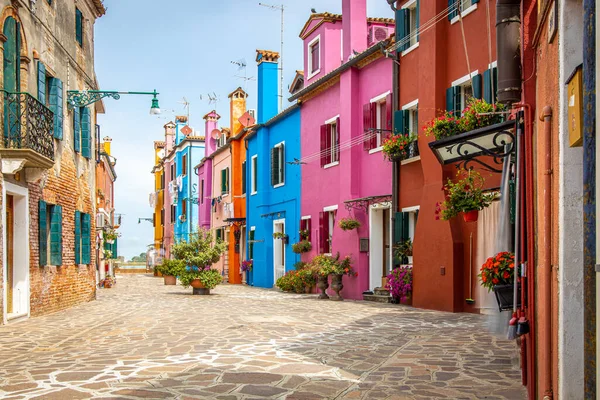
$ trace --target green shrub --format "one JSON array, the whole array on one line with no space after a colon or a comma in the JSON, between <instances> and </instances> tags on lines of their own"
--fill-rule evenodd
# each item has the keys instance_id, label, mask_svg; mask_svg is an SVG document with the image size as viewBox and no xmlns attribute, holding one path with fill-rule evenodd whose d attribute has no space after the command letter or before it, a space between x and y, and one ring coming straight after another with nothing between
<instances>
[{"instance_id":1,"label":"green shrub","mask_svg":"<svg viewBox=\"0 0 600 400\"><path fill-rule=\"evenodd\" d=\"M185 262L181 260L164 259L162 263L154 268L164 276L180 276L185 270Z\"/></svg>"},{"instance_id":2,"label":"green shrub","mask_svg":"<svg viewBox=\"0 0 600 400\"><path fill-rule=\"evenodd\" d=\"M292 244L292 251L295 253L299 254L308 252L312 250L312 243L307 240L301 240L300 242Z\"/></svg>"}]
</instances>

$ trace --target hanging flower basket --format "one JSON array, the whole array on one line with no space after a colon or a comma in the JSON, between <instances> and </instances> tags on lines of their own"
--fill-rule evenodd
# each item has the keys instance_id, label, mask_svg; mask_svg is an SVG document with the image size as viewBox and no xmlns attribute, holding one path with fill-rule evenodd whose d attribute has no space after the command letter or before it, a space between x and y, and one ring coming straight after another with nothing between
<instances>
[{"instance_id":1,"label":"hanging flower basket","mask_svg":"<svg viewBox=\"0 0 600 400\"><path fill-rule=\"evenodd\" d=\"M339 222L339 226L342 230L347 231L357 229L361 226L361 222L356 219L349 217L345 217L347 218L342 218Z\"/></svg>"},{"instance_id":2,"label":"hanging flower basket","mask_svg":"<svg viewBox=\"0 0 600 400\"><path fill-rule=\"evenodd\" d=\"M515 263L514 254L509 252L500 252L493 257L489 257L480 269L480 275L481 285L494 292L500 311L507 310L512 310L514 305L514 283L515 275L519 276L519 271L515 269ZM520 306L521 292L521 287L520 282L517 282L518 286L518 291L517 296L518 302L517 306Z\"/></svg>"},{"instance_id":3,"label":"hanging flower basket","mask_svg":"<svg viewBox=\"0 0 600 400\"><path fill-rule=\"evenodd\" d=\"M495 285L492 289L495 295L500 312L501 311L513 310L514 306L514 284L505 284L503 285ZM517 302L518 300L517 308L520 308L521 304L521 286L519 283L517 286L518 290L517 295Z\"/></svg>"},{"instance_id":4,"label":"hanging flower basket","mask_svg":"<svg viewBox=\"0 0 600 400\"><path fill-rule=\"evenodd\" d=\"M496 197L496 193L484 193L483 188L485 181L481 174L474 170L466 170L462 169L457 172L457 181L453 182L449 179L443 189L445 192L445 198L444 202L436 204L436 220L448 220L457 216L461 213L465 213L464 217L466 222L478 219L473 213L468 216L465 214L475 211L481 210L489 206Z\"/></svg>"},{"instance_id":5,"label":"hanging flower basket","mask_svg":"<svg viewBox=\"0 0 600 400\"><path fill-rule=\"evenodd\" d=\"M401 134L397 135L392 135L385 140L382 145L384 157L390 161L394 161L395 162L404 160L410 157L410 153L414 152L414 148L411 149L412 145L417 142L417 135L413 134Z\"/></svg>"}]
</instances>

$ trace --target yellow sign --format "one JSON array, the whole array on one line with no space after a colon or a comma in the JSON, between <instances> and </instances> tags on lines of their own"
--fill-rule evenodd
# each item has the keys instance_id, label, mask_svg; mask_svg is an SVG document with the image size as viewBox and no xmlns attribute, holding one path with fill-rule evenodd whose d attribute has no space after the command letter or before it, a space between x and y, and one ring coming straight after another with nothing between
<instances>
[{"instance_id":1,"label":"yellow sign","mask_svg":"<svg viewBox=\"0 0 600 400\"><path fill-rule=\"evenodd\" d=\"M567 122L569 134L570 147L577 147L582 146L583 141L582 106L582 71L581 66L578 66L568 80L567 83L568 88L567 92L568 98L568 117Z\"/></svg>"}]
</instances>

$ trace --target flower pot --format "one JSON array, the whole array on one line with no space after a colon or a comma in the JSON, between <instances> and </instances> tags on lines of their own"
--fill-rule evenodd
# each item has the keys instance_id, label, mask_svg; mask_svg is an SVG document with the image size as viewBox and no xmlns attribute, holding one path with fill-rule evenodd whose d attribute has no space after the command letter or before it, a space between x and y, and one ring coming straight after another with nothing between
<instances>
[{"instance_id":1,"label":"flower pot","mask_svg":"<svg viewBox=\"0 0 600 400\"><path fill-rule=\"evenodd\" d=\"M190 286L191 285L193 289L193 295L210 295L210 289L206 288L205 287L199 279L195 279L191 282Z\"/></svg>"},{"instance_id":2,"label":"flower pot","mask_svg":"<svg viewBox=\"0 0 600 400\"><path fill-rule=\"evenodd\" d=\"M478 215L479 211L477 210L472 210L463 213L463 217L465 222L476 222L478 219Z\"/></svg>"},{"instance_id":3,"label":"flower pot","mask_svg":"<svg viewBox=\"0 0 600 400\"><path fill-rule=\"evenodd\" d=\"M331 286L332 290L334 290L336 294L330 298L331 300L338 301L342 301L343 299L339 293L343 288L343 284L342 281L343 275L341 274L333 274L332 277Z\"/></svg>"},{"instance_id":4,"label":"flower pot","mask_svg":"<svg viewBox=\"0 0 600 400\"><path fill-rule=\"evenodd\" d=\"M413 264L413 256L407 256L408 260L408 264L411 265Z\"/></svg>"},{"instance_id":5,"label":"flower pot","mask_svg":"<svg viewBox=\"0 0 600 400\"><path fill-rule=\"evenodd\" d=\"M329 299L329 297L326 293L326 291L329 286L328 280L328 276L324 276L320 275L318 277L317 286L320 291L321 289L321 294L319 294L318 298L321 299Z\"/></svg>"},{"instance_id":6,"label":"flower pot","mask_svg":"<svg viewBox=\"0 0 600 400\"><path fill-rule=\"evenodd\" d=\"M498 285L494 286L493 289L500 311L508 310L512 310L514 305L514 284L510 283L512 284ZM518 301L517 308L521 307L521 286L519 283L518 287L517 300Z\"/></svg>"},{"instance_id":7,"label":"flower pot","mask_svg":"<svg viewBox=\"0 0 600 400\"><path fill-rule=\"evenodd\" d=\"M177 278L174 276L163 276L164 281L164 285L176 285L177 281Z\"/></svg>"},{"instance_id":8,"label":"flower pot","mask_svg":"<svg viewBox=\"0 0 600 400\"><path fill-rule=\"evenodd\" d=\"M104 283L104 288L112 288L113 285L112 282L106 281Z\"/></svg>"},{"instance_id":9,"label":"flower pot","mask_svg":"<svg viewBox=\"0 0 600 400\"><path fill-rule=\"evenodd\" d=\"M408 306L412 305L412 297L409 293L407 296L403 298L397 297L393 297L391 301L392 304L395 304L410 305Z\"/></svg>"}]
</instances>

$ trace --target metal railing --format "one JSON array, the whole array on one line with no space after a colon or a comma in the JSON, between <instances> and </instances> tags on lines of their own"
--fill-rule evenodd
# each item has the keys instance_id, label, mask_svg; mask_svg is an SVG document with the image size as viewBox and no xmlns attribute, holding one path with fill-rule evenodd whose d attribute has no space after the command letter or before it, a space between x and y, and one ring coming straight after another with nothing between
<instances>
[{"instance_id":1,"label":"metal railing","mask_svg":"<svg viewBox=\"0 0 600 400\"><path fill-rule=\"evenodd\" d=\"M14 93L0 90L2 102L2 121L3 133L1 142L2 148L9 149L30 149L51 160L54 160L54 143L53 139L54 119L54 113L47 107L34 97L28 93L20 92Z\"/></svg>"}]
</instances>

